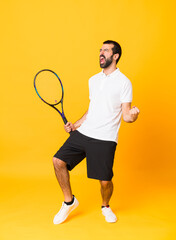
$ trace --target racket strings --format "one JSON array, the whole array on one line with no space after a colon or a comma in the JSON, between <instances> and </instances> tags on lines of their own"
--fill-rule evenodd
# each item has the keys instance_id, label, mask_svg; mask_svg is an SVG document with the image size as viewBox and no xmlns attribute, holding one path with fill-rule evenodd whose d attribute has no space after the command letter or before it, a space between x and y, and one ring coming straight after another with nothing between
<instances>
[{"instance_id":1,"label":"racket strings","mask_svg":"<svg viewBox=\"0 0 176 240\"><path fill-rule=\"evenodd\" d=\"M59 80L55 74L51 72L47 71L41 71L37 76L35 82L35 84L39 97L49 104L54 105L60 103L61 99L62 99L63 89L61 84Z\"/></svg>"}]
</instances>

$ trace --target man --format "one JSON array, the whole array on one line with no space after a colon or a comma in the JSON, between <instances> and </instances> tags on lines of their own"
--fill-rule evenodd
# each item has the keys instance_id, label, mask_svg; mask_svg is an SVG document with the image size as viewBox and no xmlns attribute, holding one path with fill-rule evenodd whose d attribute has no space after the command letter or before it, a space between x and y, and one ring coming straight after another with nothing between
<instances>
[{"instance_id":1,"label":"man","mask_svg":"<svg viewBox=\"0 0 176 240\"><path fill-rule=\"evenodd\" d=\"M124 121L130 123L136 121L140 110L136 107L131 108L132 96L132 86L130 80L122 74L116 65L121 56L121 47L117 42L109 40L104 42L102 47L100 50L100 66L103 70L89 79L89 83L90 103L88 111L84 114L82 118L73 124L69 122L64 126L66 132L72 131L71 135L55 155L53 161L56 176L64 195L64 201L60 210L53 219L54 224L61 224L68 216L79 204L77 199L72 193L68 170L71 170L86 157L87 161L87 172L88 178L99 179L101 186L102 205L101 209L106 221L109 222L116 222L117 218L109 206L109 202L113 192L113 185L112 181L113 173L112 169L116 147L118 140L118 133L121 121L121 115L123 114Z\"/></svg>"}]
</instances>

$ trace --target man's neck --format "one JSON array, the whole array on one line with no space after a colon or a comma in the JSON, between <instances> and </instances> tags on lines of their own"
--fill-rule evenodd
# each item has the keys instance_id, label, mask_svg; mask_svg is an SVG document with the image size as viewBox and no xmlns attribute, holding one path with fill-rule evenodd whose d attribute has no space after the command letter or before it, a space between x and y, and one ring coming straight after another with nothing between
<instances>
[{"instance_id":1,"label":"man's neck","mask_svg":"<svg viewBox=\"0 0 176 240\"><path fill-rule=\"evenodd\" d=\"M108 75L115 71L116 70L116 66L113 65L112 67L111 65L108 67L103 69L103 74L104 72L107 76Z\"/></svg>"}]
</instances>

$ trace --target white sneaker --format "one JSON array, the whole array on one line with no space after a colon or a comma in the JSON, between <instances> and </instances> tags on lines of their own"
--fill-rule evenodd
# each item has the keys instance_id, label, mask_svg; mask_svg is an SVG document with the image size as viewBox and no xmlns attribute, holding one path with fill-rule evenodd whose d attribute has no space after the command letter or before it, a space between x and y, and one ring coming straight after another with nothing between
<instances>
[{"instance_id":1,"label":"white sneaker","mask_svg":"<svg viewBox=\"0 0 176 240\"><path fill-rule=\"evenodd\" d=\"M55 224L59 224L65 221L68 216L79 204L78 200L74 197L74 201L72 205L68 205L63 202L62 205L61 209L60 210L55 216L53 222Z\"/></svg>"},{"instance_id":2,"label":"white sneaker","mask_svg":"<svg viewBox=\"0 0 176 240\"><path fill-rule=\"evenodd\" d=\"M112 211L110 207L103 207L102 209L102 213L105 217L105 220L108 222L112 223L117 221L117 217L116 216Z\"/></svg>"}]
</instances>

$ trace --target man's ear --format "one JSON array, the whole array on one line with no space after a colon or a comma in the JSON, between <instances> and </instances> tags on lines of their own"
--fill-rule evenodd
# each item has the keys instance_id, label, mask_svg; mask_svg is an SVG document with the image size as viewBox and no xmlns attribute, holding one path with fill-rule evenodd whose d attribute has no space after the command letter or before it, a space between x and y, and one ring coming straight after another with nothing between
<instances>
[{"instance_id":1,"label":"man's ear","mask_svg":"<svg viewBox=\"0 0 176 240\"><path fill-rule=\"evenodd\" d=\"M114 54L114 58L116 61L119 57L119 54L117 53L118 54Z\"/></svg>"}]
</instances>

